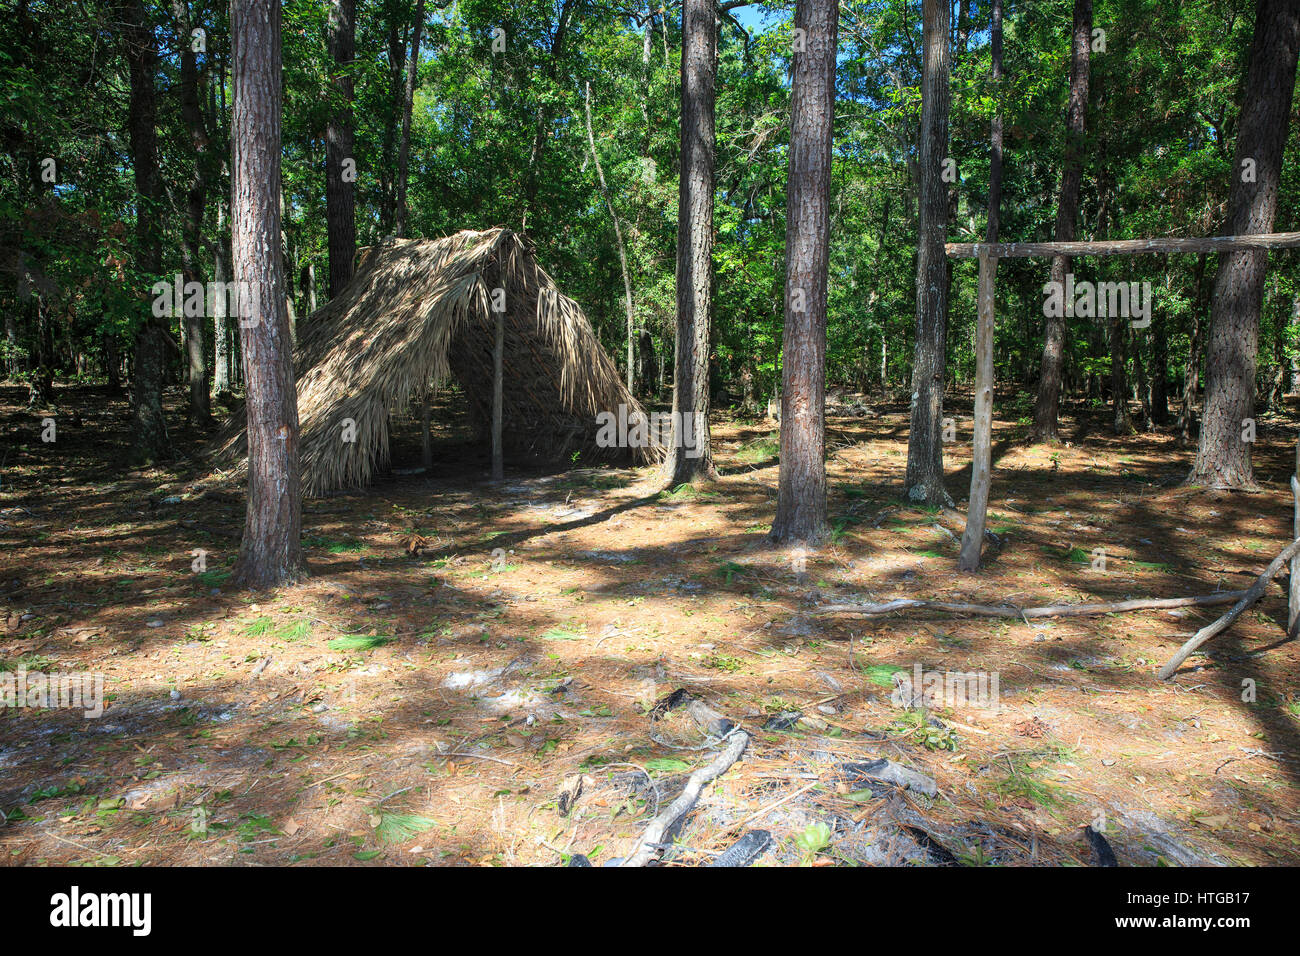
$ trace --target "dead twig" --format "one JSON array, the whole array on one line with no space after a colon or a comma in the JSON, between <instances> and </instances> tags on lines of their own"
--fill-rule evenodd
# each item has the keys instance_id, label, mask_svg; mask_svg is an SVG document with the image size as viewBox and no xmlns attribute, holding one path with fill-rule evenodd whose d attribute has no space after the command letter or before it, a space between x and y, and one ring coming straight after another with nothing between
<instances>
[{"instance_id":1,"label":"dead twig","mask_svg":"<svg viewBox=\"0 0 1300 956\"><path fill-rule=\"evenodd\" d=\"M682 792L671 804L651 821L631 853L623 860L621 867L643 867L657 856L661 849L664 834L695 805L704 786L721 776L737 761L748 745L750 738L746 731L736 728L729 732L726 738L728 744L713 761L693 772Z\"/></svg>"},{"instance_id":2,"label":"dead twig","mask_svg":"<svg viewBox=\"0 0 1300 956\"><path fill-rule=\"evenodd\" d=\"M1178 650L1168 663L1157 673L1160 680L1168 680L1185 660L1203 644L1229 627L1246 610L1260 598L1270 582L1290 559L1300 553L1300 538L1297 538L1275 558L1246 592L1238 592L1240 596L1232 608L1218 619L1200 630Z\"/></svg>"},{"instance_id":3,"label":"dead twig","mask_svg":"<svg viewBox=\"0 0 1300 956\"><path fill-rule=\"evenodd\" d=\"M900 599L879 603L850 603L825 605L815 609L813 613L833 613L854 614L872 617L910 610L929 610L969 616L1024 619L1054 617L1089 616L1141 610L1172 608L1188 606L1216 606L1239 600L1249 591L1231 591L1211 594L1159 599L1136 599L1118 602L1083 604L1063 604L1024 608L1008 605L988 605L915 599Z\"/></svg>"}]
</instances>

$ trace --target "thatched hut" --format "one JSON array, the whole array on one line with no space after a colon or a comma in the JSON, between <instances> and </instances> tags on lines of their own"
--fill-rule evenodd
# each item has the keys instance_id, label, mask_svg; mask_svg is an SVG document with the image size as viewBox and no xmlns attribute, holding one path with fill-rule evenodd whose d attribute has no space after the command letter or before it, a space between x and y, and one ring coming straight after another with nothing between
<instances>
[{"instance_id":1,"label":"thatched hut","mask_svg":"<svg viewBox=\"0 0 1300 956\"><path fill-rule=\"evenodd\" d=\"M341 294L305 319L295 351L303 490L309 496L365 486L390 464L389 419L436 387L454 380L462 386L480 435L489 436L494 392L494 351L499 313L504 327L501 431L510 451L557 461L578 449L647 463L662 457L660 448L602 449L596 446L597 414L623 406L641 412L581 310L537 263L529 240L502 227L484 231L464 231L439 240L390 240L365 251L354 279ZM233 460L247 454L242 415L216 442L218 456Z\"/></svg>"}]
</instances>

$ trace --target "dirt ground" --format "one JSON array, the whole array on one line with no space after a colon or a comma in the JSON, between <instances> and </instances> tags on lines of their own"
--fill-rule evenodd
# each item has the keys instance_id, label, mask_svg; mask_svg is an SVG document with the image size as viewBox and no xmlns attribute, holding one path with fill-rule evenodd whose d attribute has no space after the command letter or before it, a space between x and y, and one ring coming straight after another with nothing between
<instances>
[{"instance_id":1,"label":"dirt ground","mask_svg":"<svg viewBox=\"0 0 1300 956\"><path fill-rule=\"evenodd\" d=\"M579 853L597 866L626 855L650 817L718 747L675 711L652 721L650 706L682 687L751 733L748 754L706 792L666 860L702 864L755 827L773 837L759 864L1088 864L1093 853L1083 827L1101 828L1121 864L1300 864L1298 644L1285 641L1285 580L1166 684L1154 674L1182 642L1226 607L1045 620L955 619L939 613L871 618L822 610L826 605L914 597L1023 606L1243 589L1290 538L1294 415L1261 418L1255 456L1263 493L1233 496L1181 486L1193 453L1164 434L1111 437L1104 409L1069 408L1063 446L1026 447L1022 397L1000 396L990 525L1003 547L978 575L956 571L958 522L898 500L906 454L906 406L881 403L830 419L828 464L834 543L803 557L768 544L777 480L774 421L718 417L713 429L720 479L711 486L662 493L651 470L509 468L503 484L488 484L484 459L449 428L431 473L389 478L363 493L307 501L303 516L311 579L273 593L237 593L223 586L244 520L240 487L203 465L197 431L175 432L178 461L139 472L121 466L130 437L126 402L90 388L59 390L57 410L23 410L24 389L0 387L0 670L102 673L108 706L98 719L68 709L0 708L0 852L9 864L559 865ZM998 704L907 711L894 701L895 672L985 672L998 676ZM947 447L948 489L962 499L969 479L969 400L956 400L957 440ZM884 757L934 783L905 789L857 774L852 767ZM394 465L419 457L409 421ZM56 419L56 441L40 441L44 417Z\"/></svg>"}]
</instances>

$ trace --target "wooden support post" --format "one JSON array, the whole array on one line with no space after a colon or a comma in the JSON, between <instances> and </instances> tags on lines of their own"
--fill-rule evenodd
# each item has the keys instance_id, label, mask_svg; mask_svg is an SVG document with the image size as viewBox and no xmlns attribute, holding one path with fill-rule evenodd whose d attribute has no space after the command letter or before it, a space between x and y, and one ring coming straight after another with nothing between
<instances>
[{"instance_id":1,"label":"wooden support post","mask_svg":"<svg viewBox=\"0 0 1300 956\"><path fill-rule=\"evenodd\" d=\"M496 316L495 341L493 356L494 365L492 419L492 467L491 476L493 480L500 480L504 478L502 436L503 398L504 330L504 311L497 311Z\"/></svg>"},{"instance_id":2,"label":"wooden support post","mask_svg":"<svg viewBox=\"0 0 1300 956\"><path fill-rule=\"evenodd\" d=\"M1288 636L1295 633L1297 619L1300 619L1300 554L1290 561L1290 574L1288 586ZM1292 476L1291 483L1295 504L1293 531L1293 538L1300 538L1300 440L1296 448L1296 474Z\"/></svg>"},{"instance_id":3,"label":"wooden support post","mask_svg":"<svg viewBox=\"0 0 1300 956\"><path fill-rule=\"evenodd\" d=\"M432 392L430 388L426 386L421 405L422 464L427 473L432 467L432 449L430 420L431 416L431 402Z\"/></svg>"},{"instance_id":4,"label":"wooden support post","mask_svg":"<svg viewBox=\"0 0 1300 956\"><path fill-rule=\"evenodd\" d=\"M993 411L994 381L995 279L997 258L982 250L979 256L978 305L976 347L976 373L974 403L974 422L972 470L966 525L963 535L958 568L963 571L978 571L983 541L991 477L991 438Z\"/></svg>"}]
</instances>

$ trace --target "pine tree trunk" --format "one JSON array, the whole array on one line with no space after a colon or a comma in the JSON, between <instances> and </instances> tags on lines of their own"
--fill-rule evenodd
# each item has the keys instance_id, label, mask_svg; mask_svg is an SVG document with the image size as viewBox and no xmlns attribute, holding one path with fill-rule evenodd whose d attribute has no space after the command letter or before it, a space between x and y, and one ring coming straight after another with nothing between
<instances>
[{"instance_id":1,"label":"pine tree trunk","mask_svg":"<svg viewBox=\"0 0 1300 956\"><path fill-rule=\"evenodd\" d=\"M408 221L408 174L413 102L418 70L419 54L424 21L424 0L417 0L409 54L407 61L404 93L402 107L402 126L399 146L396 191L396 214L395 231L397 238L407 237Z\"/></svg>"},{"instance_id":2,"label":"pine tree trunk","mask_svg":"<svg viewBox=\"0 0 1300 956\"><path fill-rule=\"evenodd\" d=\"M623 234L616 211L611 198L595 143L591 113L591 91L589 82L585 88L585 109L587 138L597 176L599 188L610 216L615 238L623 286L626 322L626 382L629 393L635 394L634 316L635 312L633 293Z\"/></svg>"},{"instance_id":3,"label":"pine tree trunk","mask_svg":"<svg viewBox=\"0 0 1300 956\"><path fill-rule=\"evenodd\" d=\"M783 345L783 373L778 500L771 532L772 541L820 544L826 536L825 407L825 375L830 183L835 100L838 0L798 0L795 15L795 28L804 31L805 49L793 54L786 238L786 279Z\"/></svg>"},{"instance_id":4,"label":"pine tree trunk","mask_svg":"<svg viewBox=\"0 0 1300 956\"><path fill-rule=\"evenodd\" d=\"M214 297L213 307L214 329L214 370L213 391L219 396L229 393L231 386L231 336L226 307L226 296L222 294ZM228 278L227 265L227 241L224 233L225 203L218 203L218 220L216 240L214 244L214 279L218 289L223 289Z\"/></svg>"},{"instance_id":5,"label":"pine tree trunk","mask_svg":"<svg viewBox=\"0 0 1300 956\"><path fill-rule=\"evenodd\" d=\"M1290 333L1289 343L1292 350L1289 361L1290 367L1289 378L1290 394L1300 393L1300 290L1293 295L1292 308L1289 327Z\"/></svg>"},{"instance_id":6,"label":"pine tree trunk","mask_svg":"<svg viewBox=\"0 0 1300 956\"><path fill-rule=\"evenodd\" d=\"M355 164L352 106L355 86L349 73L340 72L335 75L334 86L343 103L329 118L326 133L326 193L329 272L328 294L330 298L336 297L353 277L356 248L355 203ZM355 54L355 0L333 0L329 20L329 48L336 67L350 66Z\"/></svg>"},{"instance_id":7,"label":"pine tree trunk","mask_svg":"<svg viewBox=\"0 0 1300 956\"><path fill-rule=\"evenodd\" d=\"M1212 487L1246 489L1255 487L1250 442L1243 440L1246 420L1253 420L1259 323L1268 258L1266 250L1221 254L1213 295L1207 351L1206 389L1202 424L1196 459L1189 479ZM1300 47L1300 5L1292 0L1259 0L1246 80L1229 197L1229 234L1242 235L1271 232L1275 221L1283 157Z\"/></svg>"},{"instance_id":8,"label":"pine tree trunk","mask_svg":"<svg viewBox=\"0 0 1300 956\"><path fill-rule=\"evenodd\" d=\"M1151 329L1152 358L1150 392L1150 408L1152 423L1156 426L1166 426L1169 422L1168 375L1168 350L1166 318L1162 310L1154 310Z\"/></svg>"},{"instance_id":9,"label":"pine tree trunk","mask_svg":"<svg viewBox=\"0 0 1300 956\"><path fill-rule=\"evenodd\" d=\"M1055 241L1069 241L1075 239L1083 156L1085 124L1088 99L1093 0L1075 0L1073 14L1072 50L1065 158L1054 235ZM1067 328L1065 315L1046 317L1044 348L1031 439L1040 442L1059 441L1058 421ZM1051 261L1051 282L1064 284L1066 275L1070 270L1070 258L1057 256Z\"/></svg>"},{"instance_id":10,"label":"pine tree trunk","mask_svg":"<svg viewBox=\"0 0 1300 956\"><path fill-rule=\"evenodd\" d=\"M20 368L17 354L18 344L17 326L12 309L6 309L4 315L6 350L6 377L10 380L16 379Z\"/></svg>"},{"instance_id":11,"label":"pine tree trunk","mask_svg":"<svg viewBox=\"0 0 1300 956\"><path fill-rule=\"evenodd\" d=\"M1128 390L1126 373L1127 353L1126 344L1127 320L1118 316L1113 316L1110 323L1111 390L1112 406L1112 427L1115 435L1127 435L1135 432L1128 408Z\"/></svg>"},{"instance_id":12,"label":"pine tree trunk","mask_svg":"<svg viewBox=\"0 0 1300 956\"><path fill-rule=\"evenodd\" d=\"M711 321L713 272L712 255L715 170L715 82L717 38L714 8L712 0L684 0L681 66L681 142L676 279L677 317L674 375L673 428L663 472L670 486L715 477L710 441L708 359Z\"/></svg>"},{"instance_id":13,"label":"pine tree trunk","mask_svg":"<svg viewBox=\"0 0 1300 956\"><path fill-rule=\"evenodd\" d=\"M553 116L553 107L546 100L537 110L535 127L527 166L525 171L522 207L520 215L520 230L527 233L530 216L535 209L539 186L540 168L548 139L547 130ZM549 82L555 81L564 54L570 21L575 5L573 0L562 0L555 30L544 70L545 79ZM683 11L683 34L685 35L686 15Z\"/></svg>"},{"instance_id":14,"label":"pine tree trunk","mask_svg":"<svg viewBox=\"0 0 1300 956\"><path fill-rule=\"evenodd\" d=\"M1003 151L1003 121L1001 109L1001 82L1003 74L1002 58L1003 48L1003 0L993 0L991 15L990 48L991 64L991 83L997 104L991 120L990 135L990 155L989 188L985 242L997 243L999 230ZM996 276L996 260L991 260L990 265Z\"/></svg>"},{"instance_id":15,"label":"pine tree trunk","mask_svg":"<svg viewBox=\"0 0 1300 956\"><path fill-rule=\"evenodd\" d=\"M947 0L923 0L924 42L921 120L919 134L919 166L920 182L914 364L912 376L912 398L905 492L907 499L939 506L950 501L943 485L942 414L947 328L947 258L945 252L948 207L947 186L942 177L948 155L949 104L949 34L950 8Z\"/></svg>"},{"instance_id":16,"label":"pine tree trunk","mask_svg":"<svg viewBox=\"0 0 1300 956\"><path fill-rule=\"evenodd\" d=\"M146 15L139 0L121 0L120 10L130 81L130 93L127 121L137 202L136 227L140 271L149 277L158 278L161 272L161 235L160 206L162 191L158 165L156 97L154 81L158 58L152 31L146 24ZM132 432L133 442L131 457L134 462L151 462L167 456L170 447L161 400L166 330L150 312L142 321L134 336Z\"/></svg>"},{"instance_id":17,"label":"pine tree trunk","mask_svg":"<svg viewBox=\"0 0 1300 956\"><path fill-rule=\"evenodd\" d=\"M106 391L108 395L113 396L120 394L122 387L120 375L120 360L115 333L107 332L102 337L106 378Z\"/></svg>"},{"instance_id":18,"label":"pine tree trunk","mask_svg":"<svg viewBox=\"0 0 1300 956\"><path fill-rule=\"evenodd\" d=\"M201 106L197 60L191 44L190 17L187 4L179 0L171 0L180 54L180 113L187 128L194 153L194 166L185 200L186 221L182 233L182 271L186 282L203 282L201 259L203 227L207 195L207 171L209 138ZM206 358L204 316L202 310L190 314L192 310L182 309L180 313L184 339L189 390L189 419L199 426L208 425L211 416Z\"/></svg>"},{"instance_id":19,"label":"pine tree trunk","mask_svg":"<svg viewBox=\"0 0 1300 956\"><path fill-rule=\"evenodd\" d=\"M238 586L269 587L294 581L305 573L300 539L301 521L297 406L282 258L266 252L278 248L281 234L279 190L281 179L281 14L278 0L231 0L234 100L232 127L232 254L235 280L241 289L241 339L247 388L248 490L245 529L231 581Z\"/></svg>"}]
</instances>

